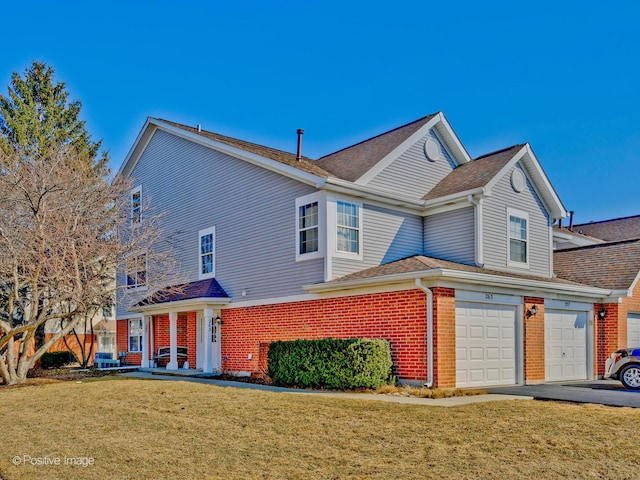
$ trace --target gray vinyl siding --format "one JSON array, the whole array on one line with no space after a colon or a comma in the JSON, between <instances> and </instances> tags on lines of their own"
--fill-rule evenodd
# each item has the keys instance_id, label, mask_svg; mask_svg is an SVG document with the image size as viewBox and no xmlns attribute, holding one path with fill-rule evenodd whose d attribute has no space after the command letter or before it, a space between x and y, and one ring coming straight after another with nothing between
<instances>
[{"instance_id":1,"label":"gray vinyl siding","mask_svg":"<svg viewBox=\"0 0 640 480\"><path fill-rule=\"evenodd\" d=\"M483 215L484 241L484 267L549 277L552 252L550 242L549 217L546 209L527 178L526 187L522 192L518 193L513 190L510 183L511 169L501 178L492 190L492 195L484 201ZM507 266L508 244L508 227L507 210L508 206L529 213L529 269ZM524 171L519 163L512 168L518 168Z\"/></svg>"},{"instance_id":2,"label":"gray vinyl siding","mask_svg":"<svg viewBox=\"0 0 640 480\"><path fill-rule=\"evenodd\" d=\"M433 257L475 266L475 230L474 207L470 206L425 217L424 228L424 249L425 255Z\"/></svg>"},{"instance_id":3,"label":"gray vinyl siding","mask_svg":"<svg viewBox=\"0 0 640 480\"><path fill-rule=\"evenodd\" d=\"M363 204L363 260L354 260L342 258L332 258L332 277L337 278L367 268L387 263L413 255L422 253L422 217L371 205Z\"/></svg>"},{"instance_id":4,"label":"gray vinyl siding","mask_svg":"<svg viewBox=\"0 0 640 480\"><path fill-rule=\"evenodd\" d=\"M131 176L142 184L144 201L150 200L156 212L165 212L162 227L171 234L177 246L177 259L189 281L198 281L198 232L215 225L215 267L216 279L229 295L236 300L251 301L274 297L305 294L302 285L324 281L324 259L318 259L296 262L295 198L316 191L313 187L181 138L158 129L153 136L137 164ZM117 315L124 313L121 306Z\"/></svg>"},{"instance_id":5,"label":"gray vinyl siding","mask_svg":"<svg viewBox=\"0 0 640 480\"><path fill-rule=\"evenodd\" d=\"M421 198L454 169L456 164L435 134L431 131L408 149L372 179L368 182L370 186L417 198ZM440 146L443 156L434 162L427 159L424 152L424 144L429 137L437 141Z\"/></svg>"}]
</instances>

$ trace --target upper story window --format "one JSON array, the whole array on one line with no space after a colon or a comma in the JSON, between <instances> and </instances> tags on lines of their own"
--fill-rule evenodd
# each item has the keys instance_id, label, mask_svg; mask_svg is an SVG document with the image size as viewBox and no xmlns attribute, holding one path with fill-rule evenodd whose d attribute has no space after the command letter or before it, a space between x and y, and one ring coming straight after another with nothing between
<instances>
[{"instance_id":1,"label":"upper story window","mask_svg":"<svg viewBox=\"0 0 640 480\"><path fill-rule=\"evenodd\" d=\"M202 279L211 278L215 276L215 227L211 227L199 232L199 278Z\"/></svg>"},{"instance_id":2,"label":"upper story window","mask_svg":"<svg viewBox=\"0 0 640 480\"><path fill-rule=\"evenodd\" d=\"M131 209L130 216L132 223L138 223L141 221L142 213L142 186L137 186L131 191L130 196L130 205Z\"/></svg>"},{"instance_id":3,"label":"upper story window","mask_svg":"<svg viewBox=\"0 0 640 480\"><path fill-rule=\"evenodd\" d=\"M296 198L295 203L295 227L296 243L295 249L296 261L302 261L324 257L326 246L325 236L326 222L326 201L323 193L316 192L311 194Z\"/></svg>"},{"instance_id":4,"label":"upper story window","mask_svg":"<svg viewBox=\"0 0 640 480\"><path fill-rule=\"evenodd\" d=\"M139 255L133 255L127 259L127 288L138 288L146 286L147 264L146 259L146 255L141 254Z\"/></svg>"},{"instance_id":5,"label":"upper story window","mask_svg":"<svg viewBox=\"0 0 640 480\"><path fill-rule=\"evenodd\" d=\"M512 209L507 209L508 223L508 265L517 266L527 267L529 259L529 218L528 213Z\"/></svg>"},{"instance_id":6,"label":"upper story window","mask_svg":"<svg viewBox=\"0 0 640 480\"><path fill-rule=\"evenodd\" d=\"M336 248L338 252L360 254L360 205L341 201L337 201L337 219L336 223L337 237L337 241Z\"/></svg>"},{"instance_id":7,"label":"upper story window","mask_svg":"<svg viewBox=\"0 0 640 480\"><path fill-rule=\"evenodd\" d=\"M319 251L319 211L318 202L317 201L304 205L298 206L298 251L299 255L315 252Z\"/></svg>"}]
</instances>

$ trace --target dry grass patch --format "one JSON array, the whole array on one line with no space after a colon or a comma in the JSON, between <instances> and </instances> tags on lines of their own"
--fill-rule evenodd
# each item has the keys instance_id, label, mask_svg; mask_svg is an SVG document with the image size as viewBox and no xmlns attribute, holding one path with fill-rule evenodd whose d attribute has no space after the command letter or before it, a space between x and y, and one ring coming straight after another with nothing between
<instances>
[{"instance_id":1,"label":"dry grass patch","mask_svg":"<svg viewBox=\"0 0 640 480\"><path fill-rule=\"evenodd\" d=\"M534 401L501 401L445 408L267 392L246 389L217 387L183 381L101 380L81 383L70 382L15 389L0 388L4 440L0 455L0 477L9 480L40 478L80 479L85 478L134 479L249 478L330 478L334 479L369 478L635 478L640 466L635 450L620 447L636 436L640 410ZM96 460L91 467L12 465L12 457L25 455L36 457L88 457Z\"/></svg>"},{"instance_id":2,"label":"dry grass patch","mask_svg":"<svg viewBox=\"0 0 640 480\"><path fill-rule=\"evenodd\" d=\"M389 385L385 385L376 389L374 393L379 394L399 396L435 399L478 395L487 394L486 391L479 389L461 389L457 388L451 389L432 389L424 387L418 387L406 385L402 386Z\"/></svg>"}]
</instances>

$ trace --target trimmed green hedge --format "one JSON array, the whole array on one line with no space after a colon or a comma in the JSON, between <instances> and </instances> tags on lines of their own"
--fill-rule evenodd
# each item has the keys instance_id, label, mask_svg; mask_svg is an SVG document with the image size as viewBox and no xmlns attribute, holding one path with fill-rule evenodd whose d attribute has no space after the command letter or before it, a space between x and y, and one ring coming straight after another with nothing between
<instances>
[{"instance_id":1,"label":"trimmed green hedge","mask_svg":"<svg viewBox=\"0 0 640 480\"><path fill-rule=\"evenodd\" d=\"M59 368L65 365L77 362L77 359L73 352L67 351L57 351L53 352L48 352L44 353L40 359L40 368L43 369Z\"/></svg>"},{"instance_id":2,"label":"trimmed green hedge","mask_svg":"<svg viewBox=\"0 0 640 480\"><path fill-rule=\"evenodd\" d=\"M388 383L391 377L392 362L389 342L384 340L354 338L350 339L339 339L328 338L317 340L274 341L270 344L268 354L268 374L276 386L294 386L305 388L347 389L364 388L375 388Z\"/></svg>"}]
</instances>

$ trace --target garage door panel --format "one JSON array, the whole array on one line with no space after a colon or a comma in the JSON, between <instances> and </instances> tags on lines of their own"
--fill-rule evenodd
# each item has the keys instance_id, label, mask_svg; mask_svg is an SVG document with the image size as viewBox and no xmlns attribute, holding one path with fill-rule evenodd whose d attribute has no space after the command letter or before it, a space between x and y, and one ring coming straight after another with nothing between
<instances>
[{"instance_id":1,"label":"garage door panel","mask_svg":"<svg viewBox=\"0 0 640 480\"><path fill-rule=\"evenodd\" d=\"M640 313L628 313L627 334L627 345L619 347L640 347Z\"/></svg>"},{"instance_id":2,"label":"garage door panel","mask_svg":"<svg viewBox=\"0 0 640 480\"><path fill-rule=\"evenodd\" d=\"M489 360L498 360L501 358L500 351L498 348L491 348L487 347L485 351L486 351L486 359Z\"/></svg>"},{"instance_id":3,"label":"garage door panel","mask_svg":"<svg viewBox=\"0 0 640 480\"><path fill-rule=\"evenodd\" d=\"M474 360L484 360L484 352L482 348L477 347L475 348L469 348L469 359L473 361Z\"/></svg>"},{"instance_id":4,"label":"garage door panel","mask_svg":"<svg viewBox=\"0 0 640 480\"><path fill-rule=\"evenodd\" d=\"M457 302L456 307L456 382L459 387L515 384L515 307L511 306L478 304L463 302Z\"/></svg>"},{"instance_id":5,"label":"garage door panel","mask_svg":"<svg viewBox=\"0 0 640 480\"><path fill-rule=\"evenodd\" d=\"M482 326L470 326L468 330L468 337L471 339L476 339L481 340L483 339L484 331Z\"/></svg>"},{"instance_id":6,"label":"garage door panel","mask_svg":"<svg viewBox=\"0 0 640 480\"><path fill-rule=\"evenodd\" d=\"M587 313L583 311L565 311L548 309L545 313L545 377L547 381L579 380L587 378L587 352L586 348L587 338Z\"/></svg>"}]
</instances>

